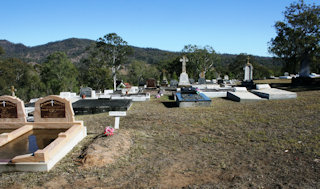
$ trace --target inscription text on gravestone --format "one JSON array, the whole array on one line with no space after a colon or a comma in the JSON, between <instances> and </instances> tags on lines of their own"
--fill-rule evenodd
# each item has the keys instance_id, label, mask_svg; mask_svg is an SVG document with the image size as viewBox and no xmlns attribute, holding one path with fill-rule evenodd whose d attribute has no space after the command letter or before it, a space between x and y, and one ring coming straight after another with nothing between
<instances>
[{"instance_id":1,"label":"inscription text on gravestone","mask_svg":"<svg viewBox=\"0 0 320 189\"><path fill-rule=\"evenodd\" d=\"M40 104L41 118L65 118L65 104L55 100L49 100Z\"/></svg>"},{"instance_id":2,"label":"inscription text on gravestone","mask_svg":"<svg viewBox=\"0 0 320 189\"><path fill-rule=\"evenodd\" d=\"M0 105L0 118L18 118L17 113L17 106L16 104L9 101L2 101Z\"/></svg>"}]
</instances>

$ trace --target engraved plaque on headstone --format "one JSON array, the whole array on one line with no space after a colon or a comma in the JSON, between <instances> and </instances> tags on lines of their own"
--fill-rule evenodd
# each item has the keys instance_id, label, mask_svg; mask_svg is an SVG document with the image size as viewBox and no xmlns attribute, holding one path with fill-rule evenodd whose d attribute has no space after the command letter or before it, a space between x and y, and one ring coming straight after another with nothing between
<instances>
[{"instance_id":1,"label":"engraved plaque on headstone","mask_svg":"<svg viewBox=\"0 0 320 189\"><path fill-rule=\"evenodd\" d=\"M13 103L9 101L2 101L0 105L0 118L18 118L17 113L17 104Z\"/></svg>"},{"instance_id":2,"label":"engraved plaque on headstone","mask_svg":"<svg viewBox=\"0 0 320 189\"><path fill-rule=\"evenodd\" d=\"M41 118L65 118L65 104L55 100L49 100L40 104Z\"/></svg>"}]
</instances>

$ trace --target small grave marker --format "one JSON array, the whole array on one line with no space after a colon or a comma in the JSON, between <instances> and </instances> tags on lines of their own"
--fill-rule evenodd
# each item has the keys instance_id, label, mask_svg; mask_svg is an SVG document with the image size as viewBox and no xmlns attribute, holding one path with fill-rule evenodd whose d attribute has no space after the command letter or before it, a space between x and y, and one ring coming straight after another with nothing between
<instances>
[{"instance_id":1,"label":"small grave marker","mask_svg":"<svg viewBox=\"0 0 320 189\"><path fill-rule=\"evenodd\" d=\"M115 123L114 125L115 129L119 129L120 116L121 117L122 117L126 116L126 112L124 111L110 111L109 114L109 116L111 116L115 117Z\"/></svg>"}]
</instances>

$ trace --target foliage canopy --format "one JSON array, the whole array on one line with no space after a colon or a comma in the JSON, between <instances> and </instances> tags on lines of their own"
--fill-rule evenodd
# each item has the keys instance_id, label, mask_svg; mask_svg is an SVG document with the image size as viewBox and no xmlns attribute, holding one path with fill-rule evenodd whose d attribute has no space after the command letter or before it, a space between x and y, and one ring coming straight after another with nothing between
<instances>
[{"instance_id":1,"label":"foliage canopy","mask_svg":"<svg viewBox=\"0 0 320 189\"><path fill-rule=\"evenodd\" d=\"M304 75L308 75L310 62L316 63L320 56L320 6L313 5L309 5L305 4L303 0L301 0L297 3L293 3L288 7L284 13L284 21L278 21L275 25L277 36L271 39L270 44L269 51L273 53L280 58L285 62L284 68L290 72L297 73L297 69L300 65L300 74Z\"/></svg>"}]
</instances>

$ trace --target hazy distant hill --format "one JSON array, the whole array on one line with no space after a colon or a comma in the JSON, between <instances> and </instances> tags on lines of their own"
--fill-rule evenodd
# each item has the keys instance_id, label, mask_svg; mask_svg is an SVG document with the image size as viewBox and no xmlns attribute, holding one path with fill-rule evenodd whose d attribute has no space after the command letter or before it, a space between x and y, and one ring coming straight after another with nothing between
<instances>
[{"instance_id":1,"label":"hazy distant hill","mask_svg":"<svg viewBox=\"0 0 320 189\"><path fill-rule=\"evenodd\" d=\"M65 52L70 59L74 63L78 63L86 54L86 48L96 41L95 40L72 38L64 40L58 41L32 47L28 47L22 44L15 44L6 40L0 40L0 46L2 46L5 51L5 57L15 57L19 58L28 63L41 63L45 60L47 56L54 52L59 51ZM145 61L150 64L155 64L161 60L165 60L172 57L178 56L181 53L177 52L173 52L152 48L144 48L134 47L134 53L129 58L129 63L133 60L141 60ZM259 63L268 67L278 66L281 64L277 61L274 61L271 57L263 57L255 56L255 58ZM225 54L221 54L221 64L226 65L230 63L234 60L237 55Z\"/></svg>"},{"instance_id":2,"label":"hazy distant hill","mask_svg":"<svg viewBox=\"0 0 320 189\"><path fill-rule=\"evenodd\" d=\"M72 62L78 62L85 54L86 49L90 44L94 42L93 40L83 39L71 38L65 40L47 43L48 44L31 47L28 47L22 44L14 44L8 41L4 40L0 40L0 46L4 47L6 57L16 57L21 59L29 63L41 63L45 60L47 56L54 52L59 51L65 52Z\"/></svg>"}]
</instances>

